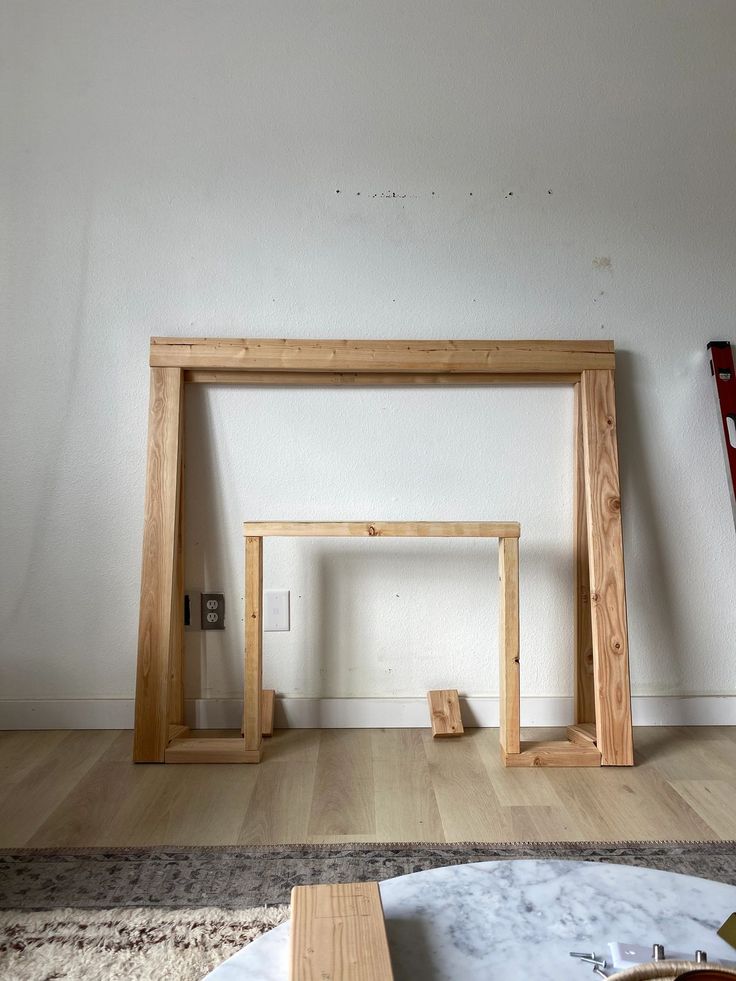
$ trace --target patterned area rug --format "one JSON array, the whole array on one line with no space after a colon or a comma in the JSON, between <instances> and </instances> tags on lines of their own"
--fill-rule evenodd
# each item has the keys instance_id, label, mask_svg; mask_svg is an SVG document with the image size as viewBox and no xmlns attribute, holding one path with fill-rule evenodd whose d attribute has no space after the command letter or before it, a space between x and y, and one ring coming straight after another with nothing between
<instances>
[{"instance_id":1,"label":"patterned area rug","mask_svg":"<svg viewBox=\"0 0 736 981\"><path fill-rule=\"evenodd\" d=\"M100 910L58 909L42 912L7 911L0 913L0 976L6 981L131 981L199 981L215 967L264 932L278 925L289 917L289 906L239 910L203 909L174 911L148 907Z\"/></svg>"},{"instance_id":2,"label":"patterned area rug","mask_svg":"<svg viewBox=\"0 0 736 981\"><path fill-rule=\"evenodd\" d=\"M417 871L462 863L519 858L547 858L619 863L643 866L699 876L736 885L736 842L719 842L488 844L471 843L449 844L292 845L258 848L247 847L145 848L45 850L0 850L0 909L32 909L140 907L244 909L289 903L291 887L300 884L379 880Z\"/></svg>"}]
</instances>

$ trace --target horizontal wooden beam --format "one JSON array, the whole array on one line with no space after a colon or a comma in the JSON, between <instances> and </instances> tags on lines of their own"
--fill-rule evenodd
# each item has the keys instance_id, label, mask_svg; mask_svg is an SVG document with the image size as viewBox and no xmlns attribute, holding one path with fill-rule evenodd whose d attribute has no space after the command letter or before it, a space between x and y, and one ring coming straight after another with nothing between
<instances>
[{"instance_id":1,"label":"horizontal wooden beam","mask_svg":"<svg viewBox=\"0 0 736 981\"><path fill-rule=\"evenodd\" d=\"M585 747L565 741L539 742L522 743L520 753L506 753L502 746L501 750L503 763L508 767L540 767L544 766L563 767L574 767L601 766L601 753L593 746Z\"/></svg>"},{"instance_id":2,"label":"horizontal wooden beam","mask_svg":"<svg viewBox=\"0 0 736 981\"><path fill-rule=\"evenodd\" d=\"M244 536L257 538L270 537L441 537L464 538L520 538L520 524L515 522L307 522L244 522Z\"/></svg>"},{"instance_id":3,"label":"horizontal wooden beam","mask_svg":"<svg viewBox=\"0 0 736 981\"><path fill-rule=\"evenodd\" d=\"M315 384L306 378L313 372L386 373L451 373L532 375L545 374L572 374L595 369L615 369L615 357L610 341L492 341L478 340L408 341L386 340L319 340L208 338L151 338L150 366L175 367L188 370L225 371L297 372L306 377L303 383Z\"/></svg>"},{"instance_id":4,"label":"horizontal wooden beam","mask_svg":"<svg viewBox=\"0 0 736 981\"><path fill-rule=\"evenodd\" d=\"M457 373L359 372L301 372L297 371L221 370L194 369L184 371L184 383L264 386L319 387L347 388L352 387L419 387L423 386L448 387L473 386L572 386L580 381L580 372L570 373L495 373L461 372Z\"/></svg>"},{"instance_id":5,"label":"horizontal wooden beam","mask_svg":"<svg viewBox=\"0 0 736 981\"><path fill-rule=\"evenodd\" d=\"M259 763L261 759L261 750L245 750L245 738L231 737L175 738L165 750L165 763Z\"/></svg>"}]
</instances>

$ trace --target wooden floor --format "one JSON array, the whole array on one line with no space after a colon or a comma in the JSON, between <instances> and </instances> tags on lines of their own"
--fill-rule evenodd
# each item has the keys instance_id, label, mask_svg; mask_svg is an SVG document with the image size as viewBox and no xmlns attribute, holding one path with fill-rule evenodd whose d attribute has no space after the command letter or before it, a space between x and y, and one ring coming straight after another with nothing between
<instances>
[{"instance_id":1,"label":"wooden floor","mask_svg":"<svg viewBox=\"0 0 736 981\"><path fill-rule=\"evenodd\" d=\"M135 765L130 762L132 734L128 731L56 731L0 733L0 847L307 843L393 841L488 841L736 839L736 728L654 728L636 730L637 766L633 768L569 769L504 769L500 762L497 730L471 729L460 739L432 740L430 730L283 730L267 741L262 765ZM549 738L551 733L534 730L534 738Z\"/></svg>"}]
</instances>

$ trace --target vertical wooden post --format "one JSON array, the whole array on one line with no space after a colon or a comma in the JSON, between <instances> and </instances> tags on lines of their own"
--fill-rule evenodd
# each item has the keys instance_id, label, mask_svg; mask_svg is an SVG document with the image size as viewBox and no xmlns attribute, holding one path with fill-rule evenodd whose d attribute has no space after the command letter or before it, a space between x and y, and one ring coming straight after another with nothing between
<instances>
[{"instance_id":1,"label":"vertical wooden post","mask_svg":"<svg viewBox=\"0 0 736 981\"><path fill-rule=\"evenodd\" d=\"M168 720L170 725L181 726L185 725L184 684L184 497L183 493L184 477L184 398L182 394L182 409L180 413L179 445L180 449L177 530L177 548L176 553L172 639L170 658L168 705Z\"/></svg>"},{"instance_id":2,"label":"vertical wooden post","mask_svg":"<svg viewBox=\"0 0 736 981\"><path fill-rule=\"evenodd\" d=\"M133 758L137 762L163 762L168 736L171 658L175 637L174 625L177 614L177 540L179 524L180 453L183 377L182 369L153 367L151 371L145 509L139 626Z\"/></svg>"},{"instance_id":3,"label":"vertical wooden post","mask_svg":"<svg viewBox=\"0 0 736 981\"><path fill-rule=\"evenodd\" d=\"M581 385L584 447L584 467L590 579L597 743L603 765L634 765L629 669L627 620L617 441L614 375L612 371L595 369L581 372Z\"/></svg>"},{"instance_id":4,"label":"vertical wooden post","mask_svg":"<svg viewBox=\"0 0 736 981\"><path fill-rule=\"evenodd\" d=\"M517 538L501 538L499 542L499 568L500 590L499 619L500 650L499 735L503 754L518 754L520 750L520 654L519 631L519 543Z\"/></svg>"},{"instance_id":5,"label":"vertical wooden post","mask_svg":"<svg viewBox=\"0 0 736 981\"><path fill-rule=\"evenodd\" d=\"M244 728L245 750L260 753L262 738L262 601L263 571L263 537L246 536L245 545L245 564L246 570L245 593L245 660L244 683Z\"/></svg>"},{"instance_id":6,"label":"vertical wooden post","mask_svg":"<svg viewBox=\"0 0 736 981\"><path fill-rule=\"evenodd\" d=\"M575 661L575 723L595 723L595 707L592 634L590 603L590 575L588 551L588 534L585 493L584 446L580 383L575 383L574 390L575 441L574 448L574 525L573 548L574 576L574 639Z\"/></svg>"}]
</instances>

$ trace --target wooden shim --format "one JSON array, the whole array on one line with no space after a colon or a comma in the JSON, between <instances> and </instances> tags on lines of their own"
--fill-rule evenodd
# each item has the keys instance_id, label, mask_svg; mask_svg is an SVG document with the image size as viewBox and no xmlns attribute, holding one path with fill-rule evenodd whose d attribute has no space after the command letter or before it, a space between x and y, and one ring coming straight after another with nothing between
<instances>
[{"instance_id":1,"label":"wooden shim","mask_svg":"<svg viewBox=\"0 0 736 981\"><path fill-rule=\"evenodd\" d=\"M586 369L614 369L615 359L611 342L581 341L490 341L474 340L386 341L207 338L151 338L150 365L214 371L231 370L296 371L306 375L312 372L427 373L536 374L578 373Z\"/></svg>"},{"instance_id":2,"label":"wooden shim","mask_svg":"<svg viewBox=\"0 0 736 981\"><path fill-rule=\"evenodd\" d=\"M252 763L259 763L261 759L260 749L252 750L246 749L244 739L239 737L175 738L165 750L165 763L231 763L235 764Z\"/></svg>"},{"instance_id":3,"label":"wooden shim","mask_svg":"<svg viewBox=\"0 0 736 981\"><path fill-rule=\"evenodd\" d=\"M244 736L246 749L253 752L260 750L262 735L262 627L263 538L255 536L247 536L245 540L245 651L244 692Z\"/></svg>"},{"instance_id":4,"label":"wooden shim","mask_svg":"<svg viewBox=\"0 0 736 981\"><path fill-rule=\"evenodd\" d=\"M378 884L374 882L365 883L303 886L293 888L291 897L290 981L392 981L393 975Z\"/></svg>"},{"instance_id":5,"label":"wooden shim","mask_svg":"<svg viewBox=\"0 0 736 981\"><path fill-rule=\"evenodd\" d=\"M446 537L469 538L518 538L520 534L520 524L515 522L362 522L276 522L245 522L244 527L245 535L265 537Z\"/></svg>"},{"instance_id":6,"label":"wooden shim","mask_svg":"<svg viewBox=\"0 0 736 981\"><path fill-rule=\"evenodd\" d=\"M169 711L168 706L172 652L177 637L175 625L178 610L176 573L180 475L180 428L183 386L182 372L177 368L151 368L145 508L138 645L133 759L137 762L163 762L168 738Z\"/></svg>"},{"instance_id":7,"label":"wooden shim","mask_svg":"<svg viewBox=\"0 0 736 981\"><path fill-rule=\"evenodd\" d=\"M185 371L185 382L196 384L214 384L272 386L373 387L383 387L434 386L438 387L478 385L483 386L536 385L573 385L579 381L580 373L497 373L418 373L396 372L305 372L297 371L221 370L193 369Z\"/></svg>"},{"instance_id":8,"label":"wooden shim","mask_svg":"<svg viewBox=\"0 0 736 981\"><path fill-rule=\"evenodd\" d=\"M271 689L265 689L262 691L261 704L261 732L263 737L271 737L273 734L274 716L275 700L275 691Z\"/></svg>"},{"instance_id":9,"label":"wooden shim","mask_svg":"<svg viewBox=\"0 0 736 981\"><path fill-rule=\"evenodd\" d=\"M176 739L188 736L190 732L190 728L186 725L172 724L170 723L168 727L168 737L169 743Z\"/></svg>"},{"instance_id":10,"label":"wooden shim","mask_svg":"<svg viewBox=\"0 0 736 981\"><path fill-rule=\"evenodd\" d=\"M597 742L596 724L588 723L581 723L567 727L566 733L569 741L577 745L586 747L595 746Z\"/></svg>"},{"instance_id":11,"label":"wooden shim","mask_svg":"<svg viewBox=\"0 0 736 981\"><path fill-rule=\"evenodd\" d=\"M574 649L575 701L575 718L577 723L595 723L595 702L590 598L590 575L588 553L588 532L585 497L584 451L582 413L582 401L579 382L574 389L575 439L574 452L574 501L573 505L574 525L573 548L574 578Z\"/></svg>"},{"instance_id":12,"label":"wooden shim","mask_svg":"<svg viewBox=\"0 0 736 981\"><path fill-rule=\"evenodd\" d=\"M616 422L615 392L613 371L584 371L581 377L586 505L591 591L591 610L597 734L603 765L630 765L634 764L628 649L628 640Z\"/></svg>"},{"instance_id":13,"label":"wooden shim","mask_svg":"<svg viewBox=\"0 0 736 981\"><path fill-rule=\"evenodd\" d=\"M522 743L519 753L514 754L501 751L504 764L509 767L584 767L601 765L601 753L594 747L584 747L563 741L536 742Z\"/></svg>"},{"instance_id":14,"label":"wooden shim","mask_svg":"<svg viewBox=\"0 0 736 981\"><path fill-rule=\"evenodd\" d=\"M465 732L461 719L458 690L431 690L427 694L433 738L461 736Z\"/></svg>"},{"instance_id":15,"label":"wooden shim","mask_svg":"<svg viewBox=\"0 0 736 981\"><path fill-rule=\"evenodd\" d=\"M519 619L519 558L518 539L502 539L499 543L499 578L500 582L499 637L499 659L500 675L499 698L499 737L503 751L507 753L518 753L520 746L520 642Z\"/></svg>"}]
</instances>

